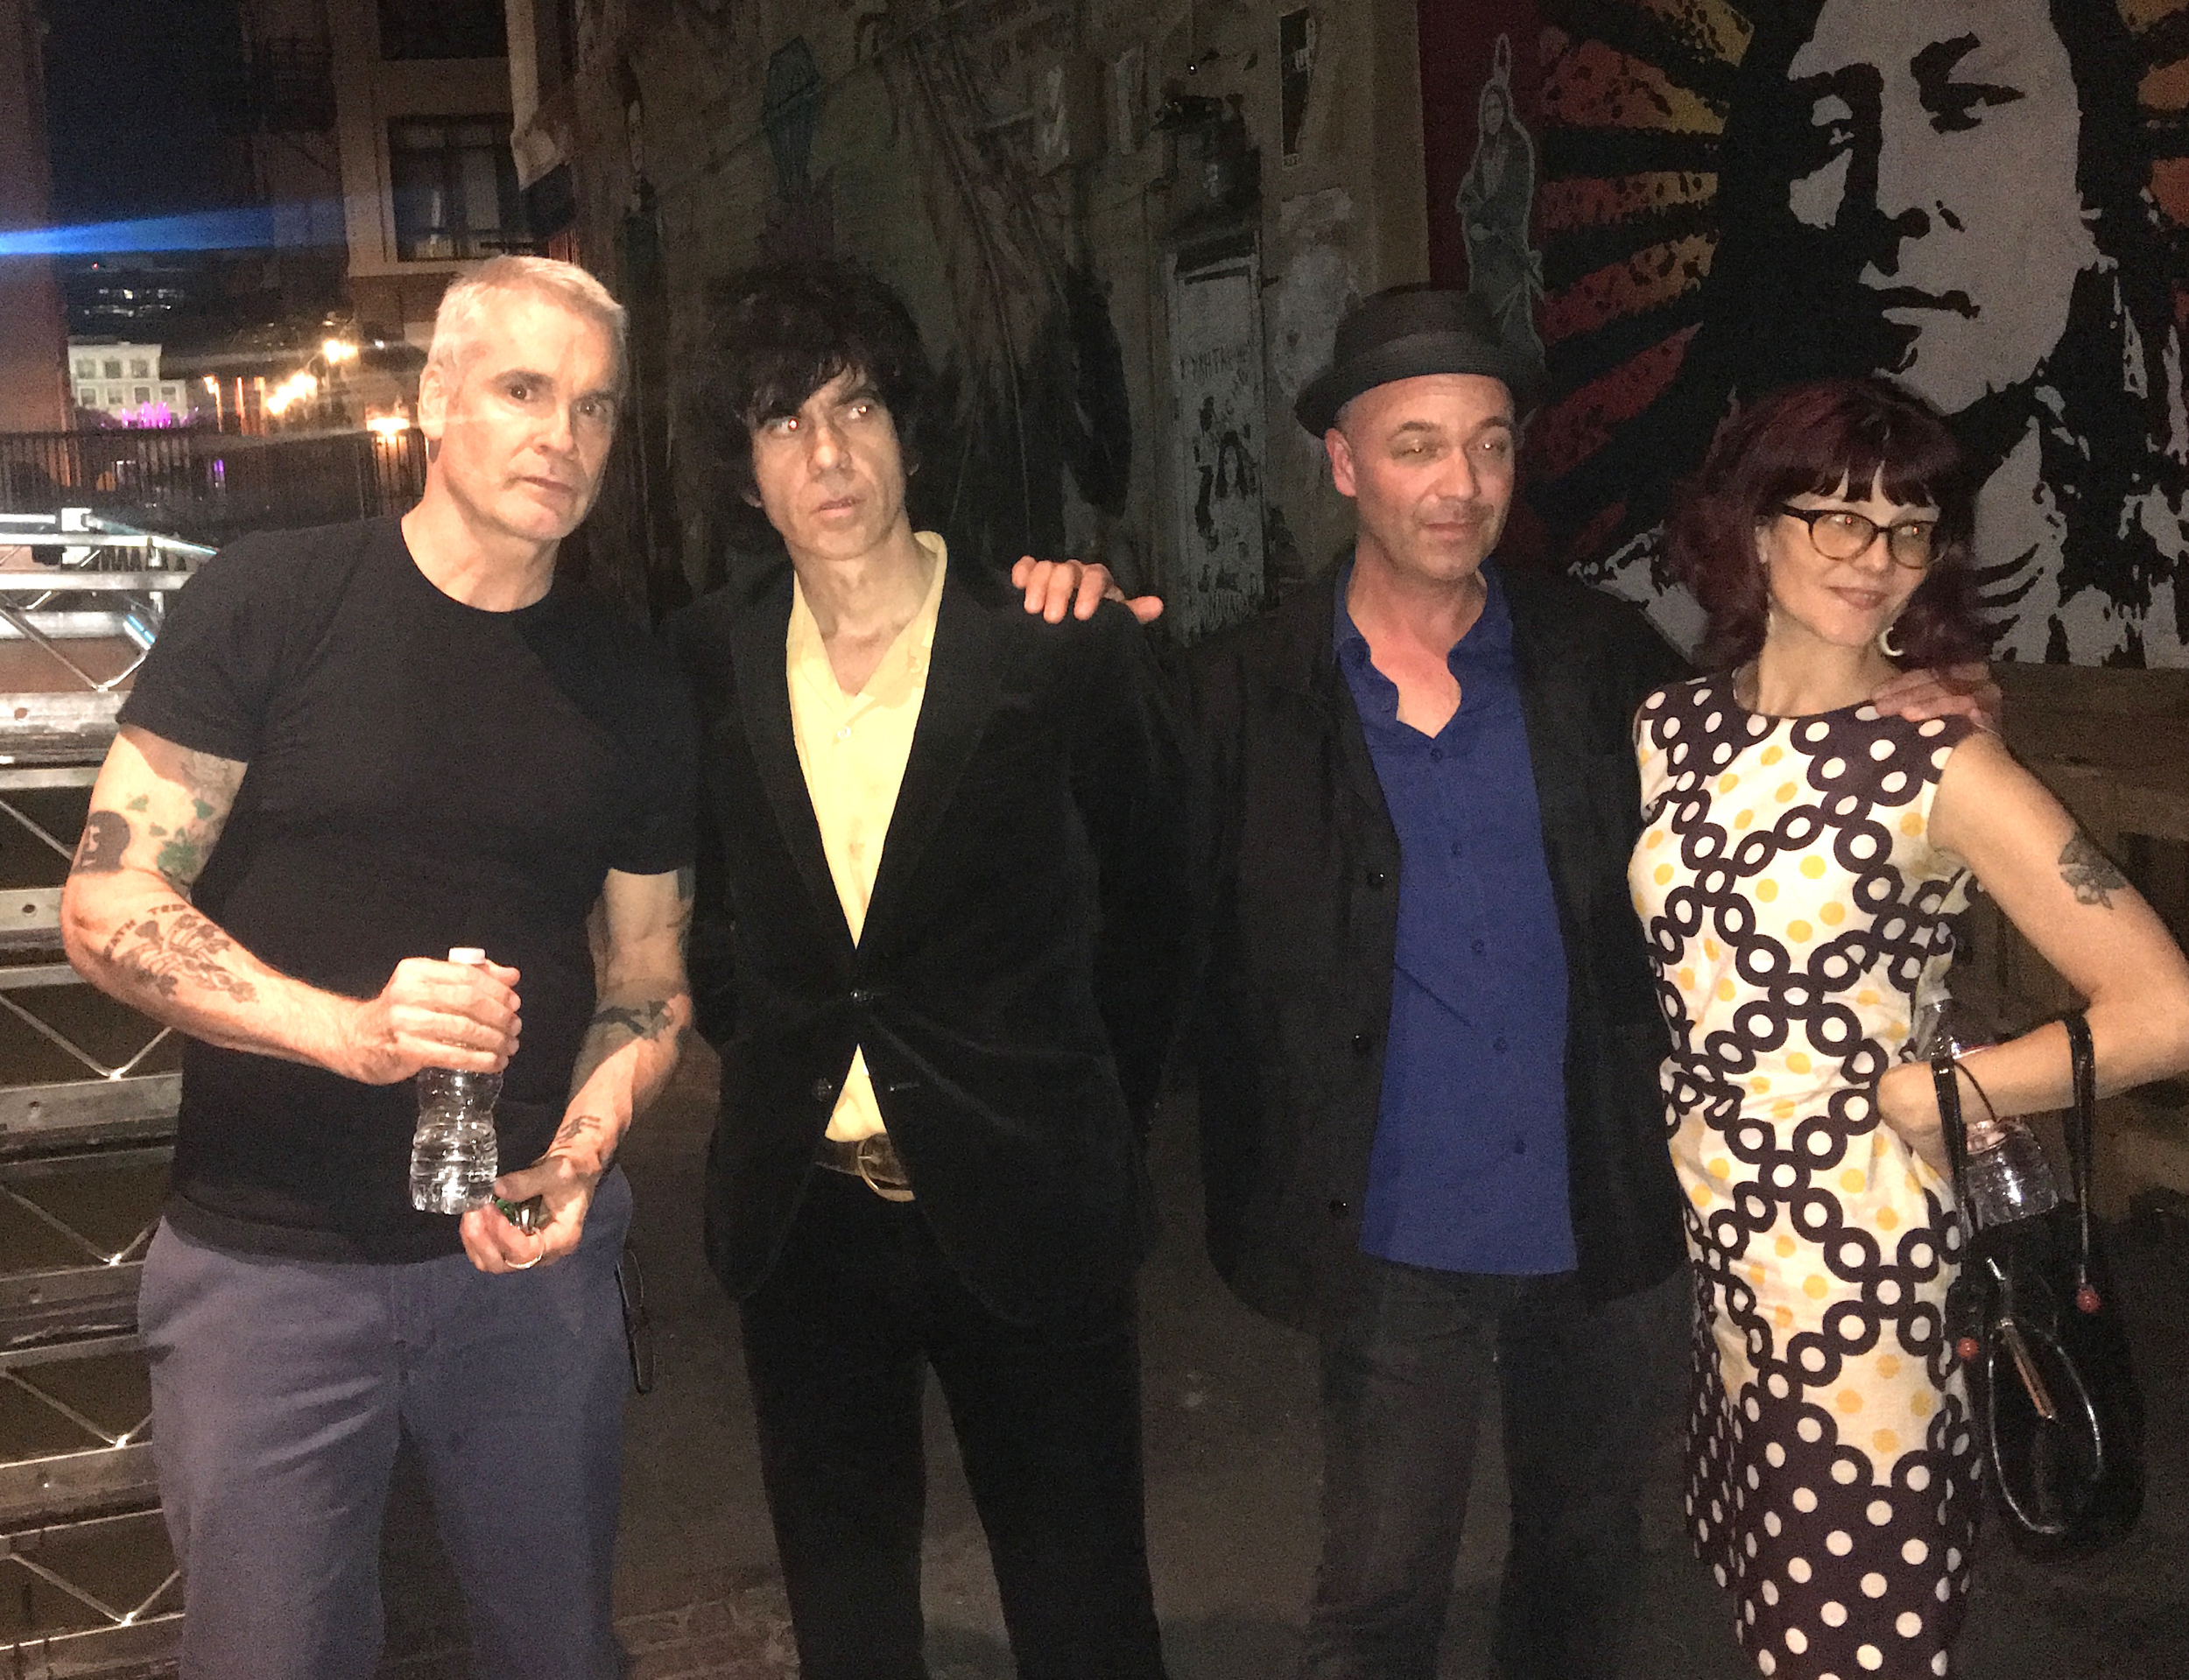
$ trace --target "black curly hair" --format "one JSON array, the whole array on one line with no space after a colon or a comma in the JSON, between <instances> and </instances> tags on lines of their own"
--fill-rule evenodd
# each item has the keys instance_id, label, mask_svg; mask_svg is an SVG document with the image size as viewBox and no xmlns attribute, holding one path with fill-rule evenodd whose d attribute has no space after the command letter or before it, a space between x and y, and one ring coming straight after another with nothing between
<instances>
[{"instance_id":1,"label":"black curly hair","mask_svg":"<svg viewBox=\"0 0 2189 1680\"><path fill-rule=\"evenodd\" d=\"M752 429L773 418L794 413L813 392L848 372L867 382L892 418L908 473L917 465L912 444L935 382L914 319L897 292L862 264L844 259L765 264L728 277L709 288L706 351L701 359L700 416L735 497L744 503L756 495L751 448Z\"/></svg>"}]
</instances>

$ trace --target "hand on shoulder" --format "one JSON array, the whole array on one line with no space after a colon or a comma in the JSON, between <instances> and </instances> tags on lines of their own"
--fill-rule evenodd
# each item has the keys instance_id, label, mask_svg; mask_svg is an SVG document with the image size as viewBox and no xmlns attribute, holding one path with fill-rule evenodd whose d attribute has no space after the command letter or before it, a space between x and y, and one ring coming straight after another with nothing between
<instances>
[{"instance_id":1,"label":"hand on shoulder","mask_svg":"<svg viewBox=\"0 0 2189 1680\"><path fill-rule=\"evenodd\" d=\"M1876 692L1871 702L1879 712L1919 722L1939 718L1965 717L1984 731L1998 734L2003 708L2003 694L1986 664L1968 664L1935 670L1926 669L1900 673Z\"/></svg>"},{"instance_id":2,"label":"hand on shoulder","mask_svg":"<svg viewBox=\"0 0 2189 1680\"><path fill-rule=\"evenodd\" d=\"M1067 612L1082 620L1092 617L1103 600L1121 601L1143 625L1153 622L1163 611L1164 602L1155 595L1126 598L1105 566L1075 560L1050 561L1024 555L1015 565L1010 574L1012 585L1024 592L1025 610L1052 623L1061 622Z\"/></svg>"}]
</instances>

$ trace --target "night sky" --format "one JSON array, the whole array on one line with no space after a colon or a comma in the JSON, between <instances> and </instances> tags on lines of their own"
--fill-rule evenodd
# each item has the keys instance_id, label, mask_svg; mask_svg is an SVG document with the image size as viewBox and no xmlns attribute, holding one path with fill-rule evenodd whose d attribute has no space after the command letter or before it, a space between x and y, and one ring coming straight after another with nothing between
<instances>
[{"instance_id":1,"label":"night sky","mask_svg":"<svg viewBox=\"0 0 2189 1680\"><path fill-rule=\"evenodd\" d=\"M53 184L53 219L60 225L184 213L248 202L250 183L239 147L222 135L222 115L239 58L237 0L46 0L48 120Z\"/></svg>"}]
</instances>

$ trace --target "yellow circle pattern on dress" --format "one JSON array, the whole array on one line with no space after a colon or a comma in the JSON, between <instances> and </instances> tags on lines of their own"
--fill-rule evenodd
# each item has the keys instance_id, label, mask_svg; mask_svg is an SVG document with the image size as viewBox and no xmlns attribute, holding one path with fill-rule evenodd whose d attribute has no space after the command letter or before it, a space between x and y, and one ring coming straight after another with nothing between
<instances>
[{"instance_id":1,"label":"yellow circle pattern on dress","mask_svg":"<svg viewBox=\"0 0 2189 1680\"><path fill-rule=\"evenodd\" d=\"M1639 720L1646 840L1632 874L1675 1047L1663 1071L1674 1166L1688 1192L1687 1226L1700 1304L1688 1441L1687 1520L1704 1559L1743 1600L1742 1625L1795 1673L1796 1638L1836 1652L1834 1673L1867 1669L1869 1653L1893 1652L1891 1674L1926 1672L1958 1624L1975 1505L1971 1433L1939 1311L1960 1241L1945 1185L1875 1116L1867 1090L1901 1052L1916 1006L1951 957L1946 919L1966 902L1966 868L1931 843L1927 817L1943 764L1967 725L1916 725L1862 707L1813 718L1764 719L1741 712L1723 678L1707 678L1653 695Z\"/></svg>"}]
</instances>

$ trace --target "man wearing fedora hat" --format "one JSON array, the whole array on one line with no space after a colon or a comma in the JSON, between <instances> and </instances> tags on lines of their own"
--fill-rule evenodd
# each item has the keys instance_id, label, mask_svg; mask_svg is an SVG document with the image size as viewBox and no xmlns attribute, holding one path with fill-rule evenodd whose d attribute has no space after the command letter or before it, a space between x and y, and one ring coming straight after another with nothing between
<instances>
[{"instance_id":1,"label":"man wearing fedora hat","mask_svg":"<svg viewBox=\"0 0 2189 1680\"><path fill-rule=\"evenodd\" d=\"M1321 1357L1324 1532L1301 1671L1310 1680L1431 1680L1450 1595L1483 1399L1498 1389L1512 1518L1495 1648L1503 1680L1594 1680L1619 1673L1641 1575L1640 1494L1655 1424L1674 1395L1688 1304L1679 1206L1657 1076L1668 1044L1625 874L1642 809L1629 722L1644 697L1683 668L1636 609L1559 574L1503 567L1493 558L1512 503L1520 420L1535 396L1536 367L1469 294L1404 286L1369 298L1340 325L1331 365L1299 395L1296 417L1327 446L1335 488L1355 503L1355 541L1334 568L1190 656L1188 670L1212 800L1211 935L1192 1046L1198 1077L1210 1255L1248 1305L1317 1336ZM1997 693L1911 672L1884 699L1914 716L1994 709ZM1055 616L1066 593L1038 564L1016 574ZM1086 567L1076 607L1087 611L1108 576Z\"/></svg>"},{"instance_id":2,"label":"man wearing fedora hat","mask_svg":"<svg viewBox=\"0 0 2189 1680\"><path fill-rule=\"evenodd\" d=\"M1327 446L1334 484L1356 510L1352 552L1277 608L1197 650L1189 668L1214 798L1214 918L1196 1044L1211 1258L1247 1304L1317 1335L1321 1356L1324 1529L1301 1673L1313 1680L1428 1680L1435 1669L1486 1390L1499 1391L1512 1519L1494 1648L1504 1680L1585 1680L1619 1673L1641 1575L1640 1494L1655 1425L1675 1395L1687 1304L1678 1188L1669 1164L1658 1070L1668 1045L1625 875L1642 810L1629 723L1643 697L1683 668L1636 610L1559 574L1503 567L1493 559L1513 499L1518 432L1538 370L1471 294L1402 287L1369 298L1340 325L1331 366L1299 395L1296 417ZM1918 672L1891 698L1916 714L1982 709L1952 685Z\"/></svg>"},{"instance_id":3,"label":"man wearing fedora hat","mask_svg":"<svg viewBox=\"0 0 2189 1680\"><path fill-rule=\"evenodd\" d=\"M1493 559L1513 498L1520 417L1533 395L1534 370L1470 294L1405 288L1371 297L1340 325L1332 364L1299 395L1295 414L1328 448L1335 487L1355 503L1355 544L1333 571L1194 656L1192 681L1214 781L1218 910L1197 1044L1210 1247L1217 1269L1247 1304L1319 1337L1322 1375L1323 1536L1302 1674L1425 1680L1434 1673L1486 1393L1499 1389L1513 1515L1496 1648L1508 1680L1615 1675L1639 1573L1639 1493L1653 1424L1677 1374L1682 1240L1657 1081L1665 1034L1624 875L1641 805L1628 724L1641 698L1682 666L1636 611L1563 577L1502 568Z\"/></svg>"}]
</instances>

